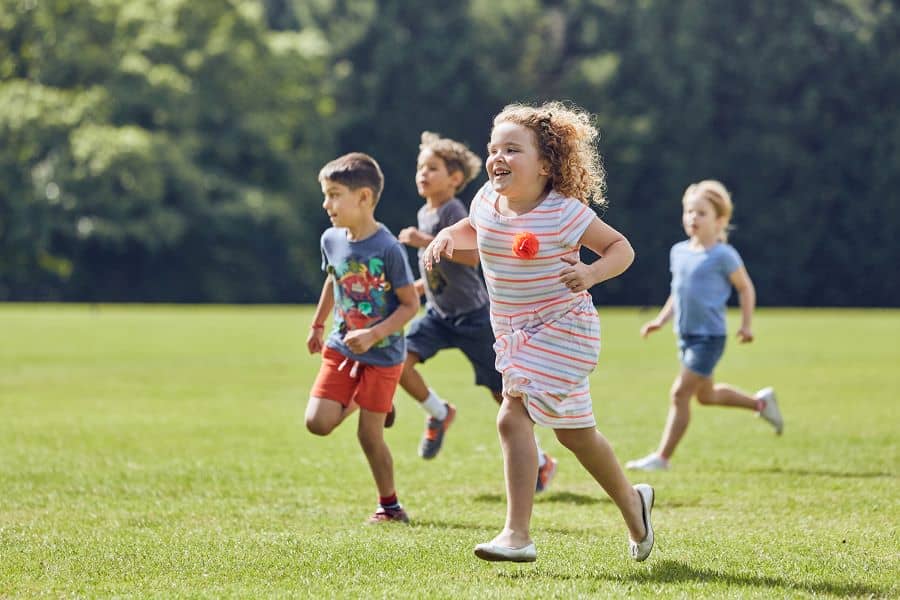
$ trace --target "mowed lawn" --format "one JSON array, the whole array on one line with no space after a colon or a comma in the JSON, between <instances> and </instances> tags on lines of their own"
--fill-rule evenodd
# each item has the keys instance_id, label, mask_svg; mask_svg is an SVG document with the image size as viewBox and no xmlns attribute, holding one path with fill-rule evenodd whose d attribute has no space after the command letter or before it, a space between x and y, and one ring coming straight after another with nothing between
<instances>
[{"instance_id":1,"label":"mowed lawn","mask_svg":"<svg viewBox=\"0 0 900 600\"><path fill-rule=\"evenodd\" d=\"M431 384L460 410L440 455L430 462L416 456L424 413L398 390L398 421L386 435L393 452L400 497L413 519L411 527L362 525L377 503L374 487L350 420L328 439L305 432L302 414L319 359L304 350L310 307L0 306L0 597L48 596L518 598L635 597L898 597L900 490L900 310L758 310L753 345L730 342L717 377L749 390L775 385L787 424L781 439L749 411L695 407L691 426L669 472L629 476L655 485L657 546L646 564L628 559L625 529L616 508L547 429L538 436L561 464L551 489L537 498L532 525L539 561L530 565L488 564L473 557L472 546L495 535L503 523L505 506L501 458L494 423L496 407L458 352L443 353L421 369ZM678 366L671 332L640 340L637 328L655 312L601 308L605 345L592 384L597 422L623 462L654 449L665 417L668 389Z\"/></svg>"}]
</instances>

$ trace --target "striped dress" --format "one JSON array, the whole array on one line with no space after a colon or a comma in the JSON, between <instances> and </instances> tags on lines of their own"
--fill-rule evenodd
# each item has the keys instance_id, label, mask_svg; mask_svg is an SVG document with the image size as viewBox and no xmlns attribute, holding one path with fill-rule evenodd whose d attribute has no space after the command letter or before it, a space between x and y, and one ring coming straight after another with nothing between
<instances>
[{"instance_id":1,"label":"striped dress","mask_svg":"<svg viewBox=\"0 0 900 600\"><path fill-rule=\"evenodd\" d=\"M502 374L504 395L522 398L530 417L538 424L554 428L585 428L595 426L588 380L597 363L600 349L600 328L598 315L588 292L572 293L559 279L560 271L567 265L560 259L565 256L578 257L579 240L596 215L586 204L552 191L542 203L528 213L512 217L501 215L496 208L499 196L487 183L474 197L470 210L470 222L477 234L477 243L491 304L491 321L495 336L496 368ZM533 258L519 258L512 250L515 235L526 231L535 234L539 242L538 252Z\"/></svg>"}]
</instances>

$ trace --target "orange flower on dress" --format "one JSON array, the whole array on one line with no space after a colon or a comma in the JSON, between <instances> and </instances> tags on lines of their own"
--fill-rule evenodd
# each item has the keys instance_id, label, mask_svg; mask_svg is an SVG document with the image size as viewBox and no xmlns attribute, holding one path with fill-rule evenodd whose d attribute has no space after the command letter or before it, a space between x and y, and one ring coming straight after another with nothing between
<instances>
[{"instance_id":1,"label":"orange flower on dress","mask_svg":"<svg viewBox=\"0 0 900 600\"><path fill-rule=\"evenodd\" d=\"M515 234L513 242L512 249L515 255L521 258L529 259L534 257L538 253L539 247L539 241L536 235L531 232L526 231Z\"/></svg>"}]
</instances>

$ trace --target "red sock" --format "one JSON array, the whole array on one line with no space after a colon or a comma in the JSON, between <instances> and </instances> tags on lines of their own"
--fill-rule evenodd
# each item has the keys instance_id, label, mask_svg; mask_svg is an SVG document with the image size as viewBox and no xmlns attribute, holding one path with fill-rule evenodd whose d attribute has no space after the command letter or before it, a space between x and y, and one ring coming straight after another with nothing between
<instances>
[{"instance_id":1,"label":"red sock","mask_svg":"<svg viewBox=\"0 0 900 600\"><path fill-rule=\"evenodd\" d=\"M379 503L383 508L388 509L392 509L399 508L399 504L396 492L395 492L389 496L379 497Z\"/></svg>"}]
</instances>

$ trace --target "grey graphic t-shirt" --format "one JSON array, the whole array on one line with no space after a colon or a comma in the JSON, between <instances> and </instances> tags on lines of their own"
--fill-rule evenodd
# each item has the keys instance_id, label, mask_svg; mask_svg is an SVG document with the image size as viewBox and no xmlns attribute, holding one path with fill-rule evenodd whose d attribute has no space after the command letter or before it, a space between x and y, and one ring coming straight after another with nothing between
<instances>
[{"instance_id":1,"label":"grey graphic t-shirt","mask_svg":"<svg viewBox=\"0 0 900 600\"><path fill-rule=\"evenodd\" d=\"M392 333L361 355L353 354L343 341L344 335L350 330L372 327L392 314L398 307L399 301L395 290L413 283L413 276L408 263L405 249L384 225L380 224L378 231L368 238L358 241L349 241L346 229L332 227L325 231L321 238L322 268L334 279L334 299L333 328L326 345L354 360L377 366L389 366L401 363L405 360L405 339L402 329Z\"/></svg>"},{"instance_id":2,"label":"grey graphic t-shirt","mask_svg":"<svg viewBox=\"0 0 900 600\"><path fill-rule=\"evenodd\" d=\"M458 316L483 308L489 301L485 286L477 267L472 267L446 260L434 264L432 270L425 269L423 262L424 249L419 249L418 254L420 272L425 282L425 290L427 305L445 318ZM468 216L468 210L458 198L454 198L433 211L426 204L417 212L418 229L423 232L432 235Z\"/></svg>"}]
</instances>

